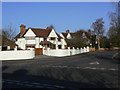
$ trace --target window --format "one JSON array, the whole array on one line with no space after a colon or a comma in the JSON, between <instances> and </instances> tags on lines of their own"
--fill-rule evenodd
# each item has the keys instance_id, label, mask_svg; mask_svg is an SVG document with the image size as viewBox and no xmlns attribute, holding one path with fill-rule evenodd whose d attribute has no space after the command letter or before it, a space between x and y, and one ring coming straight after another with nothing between
<instances>
[{"instance_id":1,"label":"window","mask_svg":"<svg viewBox=\"0 0 120 90\"><path fill-rule=\"evenodd\" d=\"M32 39L35 39L35 37L32 37Z\"/></svg>"},{"instance_id":2,"label":"window","mask_svg":"<svg viewBox=\"0 0 120 90\"><path fill-rule=\"evenodd\" d=\"M49 44L47 44L47 47L49 47Z\"/></svg>"},{"instance_id":3,"label":"window","mask_svg":"<svg viewBox=\"0 0 120 90\"><path fill-rule=\"evenodd\" d=\"M55 37L51 37L50 40L55 40Z\"/></svg>"},{"instance_id":4,"label":"window","mask_svg":"<svg viewBox=\"0 0 120 90\"><path fill-rule=\"evenodd\" d=\"M44 41L47 41L47 38L44 38Z\"/></svg>"},{"instance_id":5,"label":"window","mask_svg":"<svg viewBox=\"0 0 120 90\"><path fill-rule=\"evenodd\" d=\"M67 49L67 45L64 45L65 49Z\"/></svg>"},{"instance_id":6,"label":"window","mask_svg":"<svg viewBox=\"0 0 120 90\"><path fill-rule=\"evenodd\" d=\"M35 37L25 37L26 40L31 40L35 39Z\"/></svg>"},{"instance_id":7,"label":"window","mask_svg":"<svg viewBox=\"0 0 120 90\"><path fill-rule=\"evenodd\" d=\"M26 49L29 48L35 48L35 45L26 45Z\"/></svg>"},{"instance_id":8,"label":"window","mask_svg":"<svg viewBox=\"0 0 120 90\"><path fill-rule=\"evenodd\" d=\"M33 48L35 48L35 46L30 46Z\"/></svg>"},{"instance_id":9,"label":"window","mask_svg":"<svg viewBox=\"0 0 120 90\"><path fill-rule=\"evenodd\" d=\"M28 40L28 37L24 38L27 40Z\"/></svg>"},{"instance_id":10,"label":"window","mask_svg":"<svg viewBox=\"0 0 120 90\"><path fill-rule=\"evenodd\" d=\"M58 45L58 48L61 49L61 45Z\"/></svg>"},{"instance_id":11,"label":"window","mask_svg":"<svg viewBox=\"0 0 120 90\"><path fill-rule=\"evenodd\" d=\"M59 39L58 37L58 41L61 41L60 37Z\"/></svg>"},{"instance_id":12,"label":"window","mask_svg":"<svg viewBox=\"0 0 120 90\"><path fill-rule=\"evenodd\" d=\"M17 39L14 40L17 41Z\"/></svg>"}]
</instances>

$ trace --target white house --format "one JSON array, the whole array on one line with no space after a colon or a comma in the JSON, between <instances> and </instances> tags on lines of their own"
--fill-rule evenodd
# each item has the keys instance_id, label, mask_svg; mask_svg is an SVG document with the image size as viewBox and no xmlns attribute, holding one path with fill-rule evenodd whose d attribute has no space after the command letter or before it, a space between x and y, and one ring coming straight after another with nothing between
<instances>
[{"instance_id":1,"label":"white house","mask_svg":"<svg viewBox=\"0 0 120 90\"><path fill-rule=\"evenodd\" d=\"M88 34L83 31L81 31L74 33L72 33L68 30L66 30L66 33L61 32L60 35L61 37L65 39L69 39L76 38L76 35L79 34L80 35L82 39L86 40L86 44L90 43L90 41L87 36L86 34Z\"/></svg>"},{"instance_id":2,"label":"white house","mask_svg":"<svg viewBox=\"0 0 120 90\"><path fill-rule=\"evenodd\" d=\"M72 33L68 30L66 30L66 33L61 32L60 35L62 38L66 39L70 39L74 38L74 37L76 33ZM81 32L82 38L87 38L87 37L84 32Z\"/></svg>"},{"instance_id":3,"label":"white house","mask_svg":"<svg viewBox=\"0 0 120 90\"><path fill-rule=\"evenodd\" d=\"M54 29L51 29L47 27L46 29L34 28L28 28L27 30L25 25L21 25L20 28L20 32L15 38L16 42L15 42L18 46L18 47L22 49L35 48L35 49L38 48L40 49L41 48L42 50L43 46L46 50L48 48L55 49L63 49L67 48L67 44L65 40L61 36L56 33Z\"/></svg>"}]
</instances>

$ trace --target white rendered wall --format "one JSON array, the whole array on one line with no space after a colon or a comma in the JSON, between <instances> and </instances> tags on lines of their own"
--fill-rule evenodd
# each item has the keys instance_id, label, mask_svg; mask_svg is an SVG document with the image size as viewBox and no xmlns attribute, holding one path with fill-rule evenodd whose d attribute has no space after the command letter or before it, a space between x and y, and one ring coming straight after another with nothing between
<instances>
[{"instance_id":1,"label":"white rendered wall","mask_svg":"<svg viewBox=\"0 0 120 90\"><path fill-rule=\"evenodd\" d=\"M35 53L34 50L22 50L16 51L12 50L14 51L0 51L0 57L1 55L0 60L16 60L27 59L31 59L35 57Z\"/></svg>"},{"instance_id":2,"label":"white rendered wall","mask_svg":"<svg viewBox=\"0 0 120 90\"><path fill-rule=\"evenodd\" d=\"M43 41L43 37L40 37L39 40L39 42Z\"/></svg>"},{"instance_id":3,"label":"white rendered wall","mask_svg":"<svg viewBox=\"0 0 120 90\"><path fill-rule=\"evenodd\" d=\"M66 39L61 39L61 43L64 45L67 45L66 41L64 40Z\"/></svg>"},{"instance_id":4,"label":"white rendered wall","mask_svg":"<svg viewBox=\"0 0 120 90\"><path fill-rule=\"evenodd\" d=\"M19 47L22 49L25 49L25 42L26 44L25 38L17 38L19 39L15 42L18 46Z\"/></svg>"},{"instance_id":5,"label":"white rendered wall","mask_svg":"<svg viewBox=\"0 0 120 90\"><path fill-rule=\"evenodd\" d=\"M61 57L74 55L82 53L86 53L89 52L89 47L85 48L80 48L82 49L77 48L76 50L73 46L73 49L70 49L68 46L68 49L51 49L47 48L47 50L44 50L43 48L43 53L44 55L53 56Z\"/></svg>"},{"instance_id":6,"label":"white rendered wall","mask_svg":"<svg viewBox=\"0 0 120 90\"><path fill-rule=\"evenodd\" d=\"M58 45L62 45L63 43L60 41L58 41Z\"/></svg>"},{"instance_id":7,"label":"white rendered wall","mask_svg":"<svg viewBox=\"0 0 120 90\"><path fill-rule=\"evenodd\" d=\"M27 42L24 44L36 44L36 41L34 40L24 40Z\"/></svg>"},{"instance_id":8,"label":"white rendered wall","mask_svg":"<svg viewBox=\"0 0 120 90\"><path fill-rule=\"evenodd\" d=\"M65 39L65 38L61 32L60 35L60 36Z\"/></svg>"},{"instance_id":9,"label":"white rendered wall","mask_svg":"<svg viewBox=\"0 0 120 90\"><path fill-rule=\"evenodd\" d=\"M56 44L57 44L56 37L55 40L49 40L51 43Z\"/></svg>"},{"instance_id":10,"label":"white rendered wall","mask_svg":"<svg viewBox=\"0 0 120 90\"><path fill-rule=\"evenodd\" d=\"M50 37L47 37L47 41L50 41Z\"/></svg>"},{"instance_id":11,"label":"white rendered wall","mask_svg":"<svg viewBox=\"0 0 120 90\"><path fill-rule=\"evenodd\" d=\"M38 37L34 38L37 40L35 40L36 48L40 48L39 44L40 38Z\"/></svg>"},{"instance_id":12,"label":"white rendered wall","mask_svg":"<svg viewBox=\"0 0 120 90\"><path fill-rule=\"evenodd\" d=\"M56 56L60 57L65 56L70 56L70 52L68 50L64 50L60 49L62 50L59 49L57 50L44 50L43 54L45 55L52 56Z\"/></svg>"}]
</instances>

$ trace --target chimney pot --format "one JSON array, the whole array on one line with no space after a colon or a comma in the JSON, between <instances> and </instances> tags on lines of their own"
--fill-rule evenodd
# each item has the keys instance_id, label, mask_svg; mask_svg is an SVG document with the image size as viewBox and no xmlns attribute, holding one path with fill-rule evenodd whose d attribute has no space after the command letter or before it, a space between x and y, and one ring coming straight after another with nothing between
<instances>
[{"instance_id":1,"label":"chimney pot","mask_svg":"<svg viewBox=\"0 0 120 90\"><path fill-rule=\"evenodd\" d=\"M70 31L68 30L66 30L66 33L70 33Z\"/></svg>"},{"instance_id":2,"label":"chimney pot","mask_svg":"<svg viewBox=\"0 0 120 90\"><path fill-rule=\"evenodd\" d=\"M91 30L89 28L88 33L90 37L91 35Z\"/></svg>"},{"instance_id":3,"label":"chimney pot","mask_svg":"<svg viewBox=\"0 0 120 90\"><path fill-rule=\"evenodd\" d=\"M46 30L47 28L47 30L51 28L47 27Z\"/></svg>"}]
</instances>

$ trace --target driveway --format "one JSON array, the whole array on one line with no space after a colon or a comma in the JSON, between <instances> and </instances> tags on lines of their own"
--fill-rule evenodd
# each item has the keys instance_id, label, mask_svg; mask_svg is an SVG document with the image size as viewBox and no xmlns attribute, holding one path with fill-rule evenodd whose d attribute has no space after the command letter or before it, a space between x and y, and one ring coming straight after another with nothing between
<instances>
[{"instance_id":1,"label":"driveway","mask_svg":"<svg viewBox=\"0 0 120 90\"><path fill-rule=\"evenodd\" d=\"M17 87L33 88L48 88L52 89L65 88L69 89L88 88L117 88L118 86L118 67L119 63L116 60L112 59L112 55L118 51L108 50L110 51L104 51L92 52L84 54L67 57L54 57L41 55L37 56L33 59L29 60L13 61L6 61L2 63L3 83L3 88L13 88Z\"/></svg>"}]
</instances>

